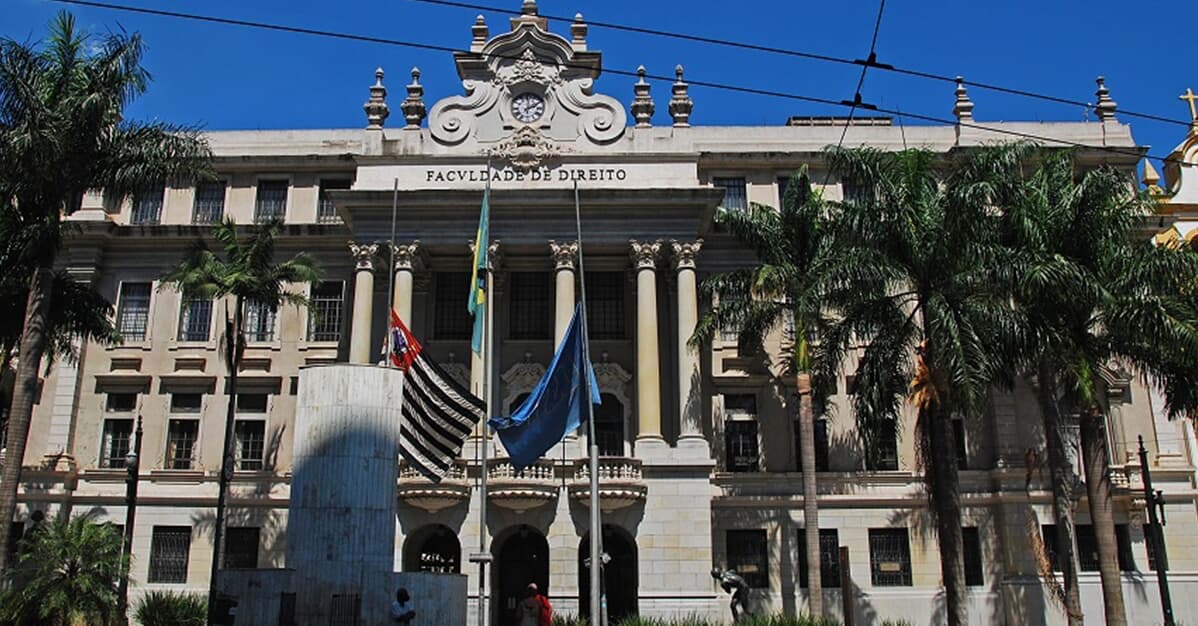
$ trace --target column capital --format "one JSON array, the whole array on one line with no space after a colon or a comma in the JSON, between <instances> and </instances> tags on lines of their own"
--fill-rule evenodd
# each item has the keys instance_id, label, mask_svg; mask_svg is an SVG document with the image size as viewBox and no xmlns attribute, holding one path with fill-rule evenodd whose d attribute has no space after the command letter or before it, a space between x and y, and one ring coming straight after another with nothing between
<instances>
[{"instance_id":1,"label":"column capital","mask_svg":"<svg viewBox=\"0 0 1198 626\"><path fill-rule=\"evenodd\" d=\"M675 269L679 271L686 269L694 270L696 266L696 259L699 253L703 243L703 239L699 238L689 242L682 242L675 240L671 240L671 245L674 259Z\"/></svg>"},{"instance_id":2,"label":"column capital","mask_svg":"<svg viewBox=\"0 0 1198 626\"><path fill-rule=\"evenodd\" d=\"M555 266L555 270L575 270L578 250L578 241L559 243L551 239L548 243Z\"/></svg>"},{"instance_id":3,"label":"column capital","mask_svg":"<svg viewBox=\"0 0 1198 626\"><path fill-rule=\"evenodd\" d=\"M426 264L426 255L418 239L411 242L403 244L393 244L392 249L394 256L394 271L399 271L403 270L411 272L422 270Z\"/></svg>"},{"instance_id":4,"label":"column capital","mask_svg":"<svg viewBox=\"0 0 1198 626\"><path fill-rule=\"evenodd\" d=\"M634 266L639 270L643 269L656 270L657 257L660 253L662 243L660 240L651 242L643 242L635 240L630 240L631 256Z\"/></svg>"},{"instance_id":5,"label":"column capital","mask_svg":"<svg viewBox=\"0 0 1198 626\"><path fill-rule=\"evenodd\" d=\"M503 258L500 249L500 240L492 240L488 246L488 263L489 269L493 272L497 271L502 265ZM474 254L475 246L475 240L469 240L468 245L472 256Z\"/></svg>"},{"instance_id":6,"label":"column capital","mask_svg":"<svg viewBox=\"0 0 1198 626\"><path fill-rule=\"evenodd\" d=\"M355 261L355 271L369 270L373 271L373 261L378 251L378 243L362 243L351 241L348 243L351 254Z\"/></svg>"}]
</instances>

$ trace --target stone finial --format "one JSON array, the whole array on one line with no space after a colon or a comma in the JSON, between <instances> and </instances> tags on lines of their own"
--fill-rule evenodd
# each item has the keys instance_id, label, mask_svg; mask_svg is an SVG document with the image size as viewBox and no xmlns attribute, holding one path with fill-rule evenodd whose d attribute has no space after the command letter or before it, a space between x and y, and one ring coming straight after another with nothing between
<instances>
[{"instance_id":1,"label":"stone finial","mask_svg":"<svg viewBox=\"0 0 1198 626\"><path fill-rule=\"evenodd\" d=\"M1148 192L1155 195L1156 194L1163 193L1163 189L1159 185L1161 178L1159 174L1148 159L1144 159L1144 163L1143 174L1141 180Z\"/></svg>"},{"instance_id":2,"label":"stone finial","mask_svg":"<svg viewBox=\"0 0 1198 626\"><path fill-rule=\"evenodd\" d=\"M362 243L350 241L348 245L355 262L355 271L361 271L365 270L372 271L374 267L373 262L379 247L377 243Z\"/></svg>"},{"instance_id":3,"label":"stone finial","mask_svg":"<svg viewBox=\"0 0 1198 626\"><path fill-rule=\"evenodd\" d=\"M652 270L656 269L657 258L659 254L662 245L661 241L645 242L634 240L629 240L632 261L637 270L646 269Z\"/></svg>"},{"instance_id":4,"label":"stone finial","mask_svg":"<svg viewBox=\"0 0 1198 626\"><path fill-rule=\"evenodd\" d=\"M556 270L574 270L578 251L578 241L559 243L550 239L549 245Z\"/></svg>"},{"instance_id":5,"label":"stone finial","mask_svg":"<svg viewBox=\"0 0 1198 626\"><path fill-rule=\"evenodd\" d=\"M704 240L700 238L693 241L686 242L682 242L675 240L671 240L671 245L673 252L675 264L677 270L690 269L695 269L696 265L696 260Z\"/></svg>"},{"instance_id":6,"label":"stone finial","mask_svg":"<svg viewBox=\"0 0 1198 626\"><path fill-rule=\"evenodd\" d=\"M489 36L489 30L483 15L479 14L476 18L474 23L471 28L472 32L471 52L478 52L482 50L486 43Z\"/></svg>"},{"instance_id":7,"label":"stone finial","mask_svg":"<svg viewBox=\"0 0 1198 626\"><path fill-rule=\"evenodd\" d=\"M427 113L427 108L423 100L424 88L419 83L420 71L418 67L413 67L411 71L412 81L407 87L407 97L400 106L404 116L407 129L419 129L422 121Z\"/></svg>"},{"instance_id":8,"label":"stone finial","mask_svg":"<svg viewBox=\"0 0 1198 626\"><path fill-rule=\"evenodd\" d=\"M973 113L974 105L968 96L963 77L957 76L955 79L956 83L955 94L955 100L953 108L953 113L958 122L969 122L973 120Z\"/></svg>"},{"instance_id":9,"label":"stone finial","mask_svg":"<svg viewBox=\"0 0 1198 626\"><path fill-rule=\"evenodd\" d=\"M1105 85L1105 78L1101 76L1096 79L1097 87L1096 94L1097 98L1097 102L1095 106L1095 110L1100 122L1114 121L1117 108L1117 103L1110 97L1108 88Z\"/></svg>"},{"instance_id":10,"label":"stone finial","mask_svg":"<svg viewBox=\"0 0 1198 626\"><path fill-rule=\"evenodd\" d=\"M635 97L631 105L631 110L638 128L646 128L651 127L651 120L655 110L655 105L650 95L651 85L645 80L646 74L646 68L642 65L637 68L638 81L634 86Z\"/></svg>"},{"instance_id":11,"label":"stone finial","mask_svg":"<svg viewBox=\"0 0 1198 626\"><path fill-rule=\"evenodd\" d=\"M675 127L690 127L689 118L693 109L693 102L689 96L689 86L683 79L683 65L677 65L675 69L676 79L672 86L672 95L668 109Z\"/></svg>"},{"instance_id":12,"label":"stone finial","mask_svg":"<svg viewBox=\"0 0 1198 626\"><path fill-rule=\"evenodd\" d=\"M523 0L521 8L521 14L534 16L538 15L538 8L535 0Z\"/></svg>"},{"instance_id":13,"label":"stone finial","mask_svg":"<svg viewBox=\"0 0 1198 626\"><path fill-rule=\"evenodd\" d=\"M384 70L380 67L375 70L376 83L370 87L370 99L363 105L368 121L367 129L376 130L381 130L389 114L389 108L386 102L387 90L383 84Z\"/></svg>"},{"instance_id":14,"label":"stone finial","mask_svg":"<svg viewBox=\"0 0 1198 626\"><path fill-rule=\"evenodd\" d=\"M577 51L582 51L586 50L586 39L588 32L588 25L584 22L582 13L576 13L570 28L572 39L572 48Z\"/></svg>"}]
</instances>

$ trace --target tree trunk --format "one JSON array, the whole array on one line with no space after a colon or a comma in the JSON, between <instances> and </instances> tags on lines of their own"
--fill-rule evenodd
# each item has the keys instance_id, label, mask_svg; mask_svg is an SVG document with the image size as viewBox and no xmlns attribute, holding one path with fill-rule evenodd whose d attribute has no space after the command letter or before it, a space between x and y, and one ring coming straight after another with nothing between
<instances>
[{"instance_id":1,"label":"tree trunk","mask_svg":"<svg viewBox=\"0 0 1198 626\"><path fill-rule=\"evenodd\" d=\"M820 574L820 557L818 507L818 491L816 471L816 456L814 436L814 412L812 403L810 374L802 373L798 375L797 384L800 400L799 416L800 456L804 510L804 530L807 570L808 596L808 606L811 616L823 617L822 581ZM841 589L842 593L852 593L847 589Z\"/></svg>"},{"instance_id":2,"label":"tree trunk","mask_svg":"<svg viewBox=\"0 0 1198 626\"><path fill-rule=\"evenodd\" d=\"M947 626L963 626L967 624L966 587L963 556L962 517L957 459L951 418L939 401L933 401L927 408L921 409L924 425L928 428L929 450L924 460L930 484L932 505L935 509L943 584L945 592L945 613Z\"/></svg>"},{"instance_id":3,"label":"tree trunk","mask_svg":"<svg viewBox=\"0 0 1198 626\"><path fill-rule=\"evenodd\" d=\"M207 625L213 626L215 617L215 604L217 597L217 580L223 555L222 548L229 486L234 472L234 438L236 407L238 370L241 359L240 349L242 325L242 299L239 295L235 300L235 307L232 328L226 327L226 359L229 372L228 387L228 401L222 449L222 458L221 469L218 481L218 497L213 532L213 547L208 598Z\"/></svg>"},{"instance_id":4,"label":"tree trunk","mask_svg":"<svg viewBox=\"0 0 1198 626\"><path fill-rule=\"evenodd\" d=\"M1087 493L1092 523L1097 543L1106 626L1126 626L1127 622L1121 584L1121 574L1118 562L1118 552L1113 511L1105 421L1104 415L1092 407L1086 407L1080 413L1080 436Z\"/></svg>"},{"instance_id":5,"label":"tree trunk","mask_svg":"<svg viewBox=\"0 0 1198 626\"><path fill-rule=\"evenodd\" d=\"M53 274L51 270L52 259L35 270L31 278L23 332L20 344L12 404L7 427L7 447L0 479L0 577L7 573L8 547L12 521L15 515L17 494L34 404L38 388L38 373L47 342L47 321L51 304Z\"/></svg>"},{"instance_id":6,"label":"tree trunk","mask_svg":"<svg viewBox=\"0 0 1198 626\"><path fill-rule=\"evenodd\" d=\"M1064 437L1065 427L1058 402L1056 373L1049 364L1042 362L1038 368L1038 398L1043 417L1047 454L1053 497L1053 518L1056 530L1056 551L1062 570L1066 600L1066 609L1069 626L1079 626L1084 623L1078 586L1078 565L1075 552L1075 535L1073 487L1075 478L1067 451Z\"/></svg>"}]
</instances>

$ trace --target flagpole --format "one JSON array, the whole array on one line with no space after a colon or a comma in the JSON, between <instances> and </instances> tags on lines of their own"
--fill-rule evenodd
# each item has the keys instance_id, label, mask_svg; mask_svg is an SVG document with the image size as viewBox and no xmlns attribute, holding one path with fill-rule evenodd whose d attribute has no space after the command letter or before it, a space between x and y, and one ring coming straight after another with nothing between
<instances>
[{"instance_id":1,"label":"flagpole","mask_svg":"<svg viewBox=\"0 0 1198 626\"><path fill-rule=\"evenodd\" d=\"M395 235L397 216L398 188L398 178L393 178L393 193L391 227L389 243L390 259L388 273L387 304L388 308L387 319L387 332L385 332L385 352L383 360L386 367L392 367L391 355L394 349L391 334L391 312L394 308L395 240ZM405 324L411 324L411 320L407 320Z\"/></svg>"},{"instance_id":2,"label":"flagpole","mask_svg":"<svg viewBox=\"0 0 1198 626\"><path fill-rule=\"evenodd\" d=\"M590 609L592 626L605 626L602 622L601 592L602 576L602 539L599 490L599 449L596 435L590 376L589 337L586 310L586 286L583 246L581 230L579 194L577 179L574 179L573 187L581 298L581 315L584 370L584 396L588 414L590 510Z\"/></svg>"},{"instance_id":3,"label":"flagpole","mask_svg":"<svg viewBox=\"0 0 1198 626\"><path fill-rule=\"evenodd\" d=\"M482 268L485 293L485 317L483 333L483 362L484 378L482 384L486 413L482 422L482 436L479 442L480 452L480 505L478 605L478 626L487 626L486 579L486 564L490 559L487 549L488 469L488 456L490 440L490 428L488 421L493 414L492 372L493 362L493 294L491 290L491 260L488 254L486 267ZM488 156L484 196L488 199L491 186L491 160ZM489 232L486 240L475 244L489 247ZM488 251L480 251L475 254L481 254Z\"/></svg>"}]
</instances>

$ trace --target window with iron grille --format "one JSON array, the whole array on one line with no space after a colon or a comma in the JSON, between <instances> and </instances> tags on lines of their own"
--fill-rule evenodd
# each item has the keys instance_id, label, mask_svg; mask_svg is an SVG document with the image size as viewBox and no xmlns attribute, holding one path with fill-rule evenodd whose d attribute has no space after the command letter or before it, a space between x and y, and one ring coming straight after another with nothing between
<instances>
[{"instance_id":1,"label":"window with iron grille","mask_svg":"<svg viewBox=\"0 0 1198 626\"><path fill-rule=\"evenodd\" d=\"M550 291L551 275L547 272L513 272L511 276L509 309L510 331L510 338L518 340L537 340L550 339L552 335Z\"/></svg>"},{"instance_id":2,"label":"window with iron grille","mask_svg":"<svg viewBox=\"0 0 1198 626\"><path fill-rule=\"evenodd\" d=\"M815 451L815 463L817 472L824 472L829 471L828 440L827 433L827 419L815 419L813 420ZM795 449L796 471L802 472L802 459L801 422L797 418L794 422ZM797 403L797 397L792 400Z\"/></svg>"},{"instance_id":3,"label":"window with iron grille","mask_svg":"<svg viewBox=\"0 0 1198 626\"><path fill-rule=\"evenodd\" d=\"M823 588L840 588L839 548L838 533L837 529L819 529L819 547L821 584ZM797 532L797 538L800 588L807 588L809 572L807 564L806 536L805 529L799 528Z\"/></svg>"},{"instance_id":4,"label":"window with iron grille","mask_svg":"<svg viewBox=\"0 0 1198 626\"><path fill-rule=\"evenodd\" d=\"M170 419L168 425L168 437L165 462L165 468L179 470L188 470L193 468L195 448L195 444L198 438L198 431L199 421L195 419Z\"/></svg>"},{"instance_id":5,"label":"window with iron grille","mask_svg":"<svg viewBox=\"0 0 1198 626\"><path fill-rule=\"evenodd\" d=\"M866 452L867 469L873 471L898 471L898 448L897 429L893 420L885 420L876 436L873 449Z\"/></svg>"},{"instance_id":6,"label":"window with iron grille","mask_svg":"<svg viewBox=\"0 0 1198 626\"><path fill-rule=\"evenodd\" d=\"M750 530L726 530L726 543L728 563L728 567L741 576L751 588L769 588L768 545L767 534L764 529L752 529Z\"/></svg>"},{"instance_id":7,"label":"window with iron grille","mask_svg":"<svg viewBox=\"0 0 1198 626\"><path fill-rule=\"evenodd\" d=\"M206 182L198 184L196 188L193 212L193 223L198 224L217 224L223 219L226 193L226 184L223 180L214 182Z\"/></svg>"},{"instance_id":8,"label":"window with iron grille","mask_svg":"<svg viewBox=\"0 0 1198 626\"><path fill-rule=\"evenodd\" d=\"M182 304L178 340L184 342L203 342L208 340L210 336L211 321L213 306L213 301L209 299L198 299Z\"/></svg>"},{"instance_id":9,"label":"window with iron grille","mask_svg":"<svg viewBox=\"0 0 1198 626\"><path fill-rule=\"evenodd\" d=\"M434 274L434 288L435 294L433 328L433 338L440 340L467 340L471 338L473 327L473 319L468 310L467 303L471 275L467 272L442 272Z\"/></svg>"},{"instance_id":10,"label":"window with iron grille","mask_svg":"<svg viewBox=\"0 0 1198 626\"><path fill-rule=\"evenodd\" d=\"M243 318L243 324L247 342L270 342L274 340L277 315L277 307L272 304L256 300L246 300L245 305L245 310Z\"/></svg>"},{"instance_id":11,"label":"window with iron grille","mask_svg":"<svg viewBox=\"0 0 1198 626\"><path fill-rule=\"evenodd\" d=\"M981 546L979 532L977 527L962 527L962 542L966 586L984 586L984 576Z\"/></svg>"},{"instance_id":12,"label":"window with iron grille","mask_svg":"<svg viewBox=\"0 0 1198 626\"><path fill-rule=\"evenodd\" d=\"M151 284L147 282L126 282L121 285L117 319L117 329L126 341L142 341L146 339L151 292Z\"/></svg>"},{"instance_id":13,"label":"window with iron grille","mask_svg":"<svg viewBox=\"0 0 1198 626\"><path fill-rule=\"evenodd\" d=\"M311 292L307 309L309 317L308 340L316 342L335 342L340 341L344 300L344 283L340 281L324 281L313 286Z\"/></svg>"},{"instance_id":14,"label":"window with iron grille","mask_svg":"<svg viewBox=\"0 0 1198 626\"><path fill-rule=\"evenodd\" d=\"M593 340L614 340L626 338L625 322L626 318L625 307L625 276L623 272L615 271L613 272L586 272L587 304L587 329L589 338Z\"/></svg>"},{"instance_id":15,"label":"window with iron grille","mask_svg":"<svg viewBox=\"0 0 1198 626\"><path fill-rule=\"evenodd\" d=\"M259 527L228 527L226 533L224 551L224 567L230 569L250 569L258 567L258 555L260 531Z\"/></svg>"},{"instance_id":16,"label":"window with iron grille","mask_svg":"<svg viewBox=\"0 0 1198 626\"><path fill-rule=\"evenodd\" d=\"M320 181L319 201L318 205L317 218L318 223L339 223L341 220L331 199L327 196L326 192L333 190L348 190L351 186L351 181L347 179L334 179Z\"/></svg>"},{"instance_id":17,"label":"window with iron grille","mask_svg":"<svg viewBox=\"0 0 1198 626\"><path fill-rule=\"evenodd\" d=\"M594 408L595 426L595 432L600 456L624 456L624 425L623 406L615 396L610 394L601 394L602 404Z\"/></svg>"},{"instance_id":18,"label":"window with iron grille","mask_svg":"<svg viewBox=\"0 0 1198 626\"><path fill-rule=\"evenodd\" d=\"M163 206L164 189L160 187L139 190L134 195L131 223L139 225L150 225L159 223Z\"/></svg>"},{"instance_id":19,"label":"window with iron grille","mask_svg":"<svg viewBox=\"0 0 1198 626\"><path fill-rule=\"evenodd\" d=\"M746 180L742 177L714 177L712 180L713 186L724 189L724 196L721 206L725 209L743 211L748 208L746 186Z\"/></svg>"},{"instance_id":20,"label":"window with iron grille","mask_svg":"<svg viewBox=\"0 0 1198 626\"><path fill-rule=\"evenodd\" d=\"M904 528L885 528L883 529L869 529L869 537L872 585L877 586L912 586L912 574L908 530Z\"/></svg>"},{"instance_id":21,"label":"window with iron grille","mask_svg":"<svg viewBox=\"0 0 1198 626\"><path fill-rule=\"evenodd\" d=\"M130 450L130 444L133 427L133 419L104 419L101 449L100 467L117 469L126 467L126 456Z\"/></svg>"},{"instance_id":22,"label":"window with iron grille","mask_svg":"<svg viewBox=\"0 0 1198 626\"><path fill-rule=\"evenodd\" d=\"M265 223L284 219L286 212L288 181L284 180L258 180L255 210L255 223Z\"/></svg>"},{"instance_id":23,"label":"window with iron grille","mask_svg":"<svg viewBox=\"0 0 1198 626\"><path fill-rule=\"evenodd\" d=\"M147 583L167 583L182 584L187 582L187 574L191 535L191 528L187 526L153 526Z\"/></svg>"},{"instance_id":24,"label":"window with iron grille","mask_svg":"<svg viewBox=\"0 0 1198 626\"><path fill-rule=\"evenodd\" d=\"M329 626L359 626L360 612L360 607L361 603L359 594L334 594L331 599L329 622Z\"/></svg>"},{"instance_id":25,"label":"window with iron grille","mask_svg":"<svg viewBox=\"0 0 1198 626\"><path fill-rule=\"evenodd\" d=\"M1076 524L1075 529L1075 536L1079 569L1084 572L1100 571L1097 536L1092 525ZM1118 566L1121 571L1137 571L1127 524L1115 524ZM1060 557L1057 548L1056 524L1043 525L1042 530L1045 547L1055 571L1062 571Z\"/></svg>"},{"instance_id":26,"label":"window with iron grille","mask_svg":"<svg viewBox=\"0 0 1198 626\"><path fill-rule=\"evenodd\" d=\"M726 394L722 397L724 401L725 422L726 470L732 472L759 472L759 453L756 396L752 394Z\"/></svg>"},{"instance_id":27,"label":"window with iron grille","mask_svg":"<svg viewBox=\"0 0 1198 626\"><path fill-rule=\"evenodd\" d=\"M266 422L262 420L237 420L235 427L235 451L236 469L244 471L257 471L263 469L265 446L265 430Z\"/></svg>"},{"instance_id":28,"label":"window with iron grille","mask_svg":"<svg viewBox=\"0 0 1198 626\"><path fill-rule=\"evenodd\" d=\"M968 469L968 464L966 440L965 426L964 419L960 418L955 418L951 420L953 431L955 450L957 457L957 462L958 470L964 470Z\"/></svg>"}]
</instances>

